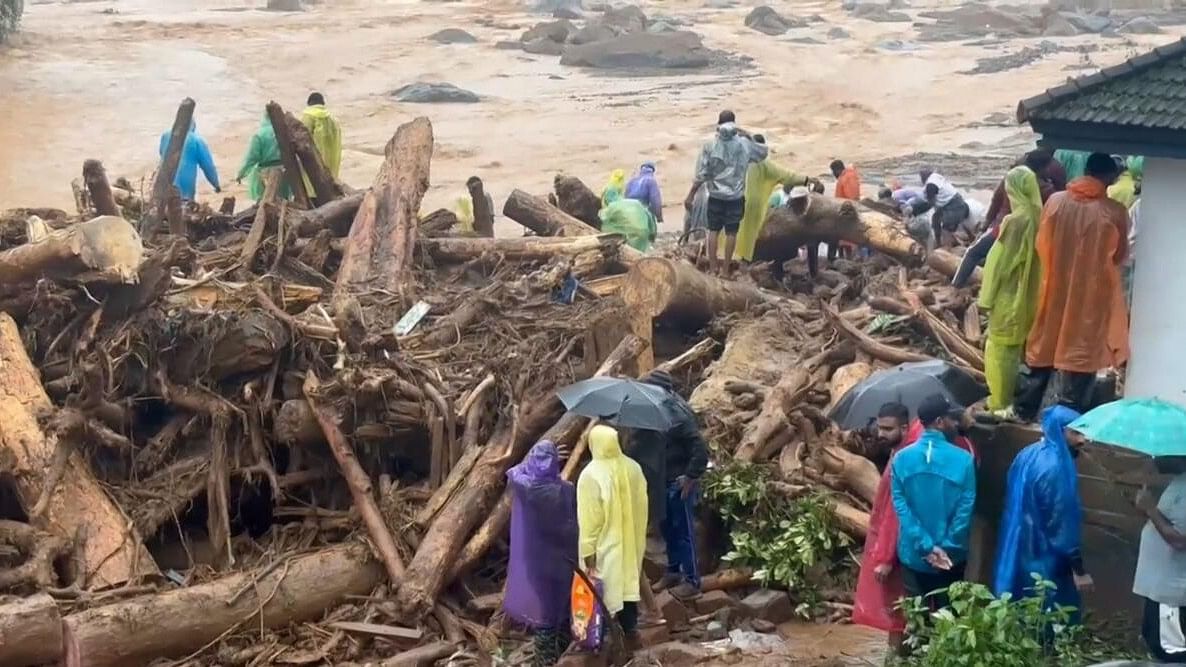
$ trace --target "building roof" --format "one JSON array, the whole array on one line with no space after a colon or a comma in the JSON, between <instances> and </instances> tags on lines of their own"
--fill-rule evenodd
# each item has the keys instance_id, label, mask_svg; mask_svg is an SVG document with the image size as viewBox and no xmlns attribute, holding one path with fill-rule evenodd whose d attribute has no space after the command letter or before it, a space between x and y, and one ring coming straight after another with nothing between
<instances>
[{"instance_id":1,"label":"building roof","mask_svg":"<svg viewBox=\"0 0 1186 667\"><path fill-rule=\"evenodd\" d=\"M1186 37L1092 74L1076 78L1018 103L1017 116L1019 122L1028 123L1043 136L1043 144L1058 147L1171 157L1186 157Z\"/></svg>"}]
</instances>

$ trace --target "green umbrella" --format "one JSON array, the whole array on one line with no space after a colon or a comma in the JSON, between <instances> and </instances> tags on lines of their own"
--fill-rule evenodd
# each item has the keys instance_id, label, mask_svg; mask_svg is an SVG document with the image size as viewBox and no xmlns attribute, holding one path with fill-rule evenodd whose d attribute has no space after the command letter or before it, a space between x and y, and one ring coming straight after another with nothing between
<instances>
[{"instance_id":1,"label":"green umbrella","mask_svg":"<svg viewBox=\"0 0 1186 667\"><path fill-rule=\"evenodd\" d=\"M1081 433L1092 441L1124 448L1154 457L1171 456L1186 456L1186 409L1176 404L1154 398L1126 398L1102 405L1084 414L1068 426Z\"/></svg>"}]
</instances>

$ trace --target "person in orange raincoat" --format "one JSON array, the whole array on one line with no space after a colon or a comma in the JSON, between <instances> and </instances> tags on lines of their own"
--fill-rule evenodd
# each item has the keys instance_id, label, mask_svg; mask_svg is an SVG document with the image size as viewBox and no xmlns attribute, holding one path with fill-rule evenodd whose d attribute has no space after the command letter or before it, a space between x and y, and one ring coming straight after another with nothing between
<instances>
[{"instance_id":1,"label":"person in orange raincoat","mask_svg":"<svg viewBox=\"0 0 1186 667\"><path fill-rule=\"evenodd\" d=\"M1123 365L1128 360L1128 318L1120 271L1128 256L1128 214L1123 206L1107 197L1107 187L1118 177L1118 168L1109 154L1095 153L1088 158L1085 176L1072 181L1065 192L1053 194L1043 209L1035 244L1042 270L1036 315L1026 342L1026 363L1029 368L1028 378L1024 378L1015 404L1018 416L1029 421L1036 416L1050 378L1058 372L1058 403L1086 413L1097 370Z\"/></svg>"},{"instance_id":2,"label":"person in orange raincoat","mask_svg":"<svg viewBox=\"0 0 1186 667\"><path fill-rule=\"evenodd\" d=\"M896 653L901 652L906 620L897 603L905 594L901 568L897 555L899 523L891 497L891 469L892 457L902 450L918 441L924 432L923 424L917 419L910 421L908 408L900 403L887 403L880 408L876 426L877 444L888 453L873 504L854 599L852 618L854 623L887 632L890 651ZM960 435L953 443L976 456L976 452L969 438ZM874 462L881 466L880 457L874 457Z\"/></svg>"},{"instance_id":3,"label":"person in orange raincoat","mask_svg":"<svg viewBox=\"0 0 1186 667\"><path fill-rule=\"evenodd\" d=\"M831 172L837 180L834 192L834 198L858 201L861 195L860 190L861 183L860 176L855 167L847 167L841 160L837 159L831 162L830 167ZM852 257L855 245L845 241L841 241L836 244L829 244L828 251L828 258L830 262L838 256Z\"/></svg>"}]
</instances>

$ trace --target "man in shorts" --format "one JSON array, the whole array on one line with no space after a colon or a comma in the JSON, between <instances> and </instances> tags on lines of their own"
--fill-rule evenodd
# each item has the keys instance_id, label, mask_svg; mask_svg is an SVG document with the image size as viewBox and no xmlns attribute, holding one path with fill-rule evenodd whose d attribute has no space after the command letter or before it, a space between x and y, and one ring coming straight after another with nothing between
<instances>
[{"instance_id":1,"label":"man in shorts","mask_svg":"<svg viewBox=\"0 0 1186 667\"><path fill-rule=\"evenodd\" d=\"M716 137L704 145L698 159L695 179L685 200L685 208L691 210L696 191L704 184L708 193L707 214L709 266L712 273L729 277L737 233L744 213L745 178L749 165L764 160L768 153L767 147L751 140L750 134L736 125L734 112L723 111L719 114ZM720 262L718 248L718 236L722 231L726 237L723 270Z\"/></svg>"}]
</instances>

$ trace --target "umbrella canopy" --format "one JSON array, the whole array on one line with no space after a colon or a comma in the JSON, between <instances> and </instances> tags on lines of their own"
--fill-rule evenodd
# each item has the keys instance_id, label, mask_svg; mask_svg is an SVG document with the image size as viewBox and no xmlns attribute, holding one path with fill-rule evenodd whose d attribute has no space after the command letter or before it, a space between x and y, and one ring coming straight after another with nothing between
<instances>
[{"instance_id":1,"label":"umbrella canopy","mask_svg":"<svg viewBox=\"0 0 1186 667\"><path fill-rule=\"evenodd\" d=\"M568 410L582 416L602 419L617 426L647 430L666 431L674 425L675 420L667 406L668 396L664 389L634 380L604 377L596 377L572 384L559 390L557 395Z\"/></svg>"},{"instance_id":2,"label":"umbrella canopy","mask_svg":"<svg viewBox=\"0 0 1186 667\"><path fill-rule=\"evenodd\" d=\"M1171 456L1186 456L1186 409L1176 404L1155 398L1126 398L1101 405L1084 414L1070 424L1069 428L1078 431L1092 441L1124 448L1154 457Z\"/></svg>"},{"instance_id":3,"label":"umbrella canopy","mask_svg":"<svg viewBox=\"0 0 1186 667\"><path fill-rule=\"evenodd\" d=\"M864 429L875 419L882 405L889 402L897 402L906 406L912 413L916 413L919 403L926 397L938 394L959 405L966 406L982 399L988 395L987 389L965 371L940 359L921 362L911 362L900 364L892 368L878 371L853 387L837 401L828 416L844 429Z\"/></svg>"}]
</instances>

